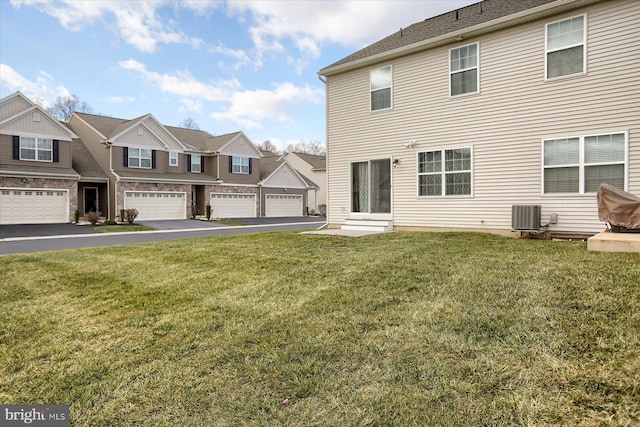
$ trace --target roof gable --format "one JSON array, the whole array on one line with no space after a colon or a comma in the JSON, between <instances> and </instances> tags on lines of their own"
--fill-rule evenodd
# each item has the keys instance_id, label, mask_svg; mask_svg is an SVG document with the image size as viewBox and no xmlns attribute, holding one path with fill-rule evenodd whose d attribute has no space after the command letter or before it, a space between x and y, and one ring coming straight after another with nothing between
<instances>
[{"instance_id":1,"label":"roof gable","mask_svg":"<svg viewBox=\"0 0 640 427\"><path fill-rule=\"evenodd\" d=\"M34 103L20 92L18 91L4 98L0 99L0 121L3 121L8 118L14 116L19 113L35 105Z\"/></svg>"},{"instance_id":2,"label":"roof gable","mask_svg":"<svg viewBox=\"0 0 640 427\"><path fill-rule=\"evenodd\" d=\"M307 180L296 171L283 157L273 156L268 156L260 160L261 181L261 185L265 187L292 188L298 188L305 189L316 185Z\"/></svg>"},{"instance_id":3,"label":"roof gable","mask_svg":"<svg viewBox=\"0 0 640 427\"><path fill-rule=\"evenodd\" d=\"M4 117L0 120L0 133L2 134L37 137L70 141L78 136L50 115L47 111L32 102L18 91L11 96L4 98L0 101L0 110L2 110L3 114L12 113L10 116Z\"/></svg>"},{"instance_id":4,"label":"roof gable","mask_svg":"<svg viewBox=\"0 0 640 427\"><path fill-rule=\"evenodd\" d=\"M178 139L151 114L147 114L134 119L129 120L83 113L73 113L79 118L101 135L104 139L117 146L131 146L157 148L182 151L188 148L178 140Z\"/></svg>"},{"instance_id":5,"label":"roof gable","mask_svg":"<svg viewBox=\"0 0 640 427\"><path fill-rule=\"evenodd\" d=\"M254 158L258 158L262 157L262 154L255 144L240 131L233 134L225 135L218 137L213 137L219 141L209 141L213 144L220 143L220 147L216 150L222 154L233 156L241 156Z\"/></svg>"}]
</instances>

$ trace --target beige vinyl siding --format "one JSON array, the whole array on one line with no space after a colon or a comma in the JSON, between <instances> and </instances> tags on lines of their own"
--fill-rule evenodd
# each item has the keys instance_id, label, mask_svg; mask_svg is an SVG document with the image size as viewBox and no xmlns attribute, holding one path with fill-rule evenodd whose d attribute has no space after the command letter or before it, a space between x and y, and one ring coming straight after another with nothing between
<instances>
[{"instance_id":1,"label":"beige vinyl siding","mask_svg":"<svg viewBox=\"0 0 640 427\"><path fill-rule=\"evenodd\" d=\"M12 99L8 102L6 102L0 105L0 121L16 115L17 114L33 106L27 102L23 99L18 96Z\"/></svg>"},{"instance_id":2,"label":"beige vinyl siding","mask_svg":"<svg viewBox=\"0 0 640 427\"><path fill-rule=\"evenodd\" d=\"M12 133L16 135L54 139L70 141L71 139L68 133L63 130L55 121L46 114L37 110L35 110L3 126L3 133Z\"/></svg>"},{"instance_id":3,"label":"beige vinyl siding","mask_svg":"<svg viewBox=\"0 0 640 427\"><path fill-rule=\"evenodd\" d=\"M386 157L400 158L401 164L393 170L392 206L394 226L509 230L511 225L511 204L542 204L543 223L547 221L550 213L558 213L558 223L551 230L595 232L605 227L598 219L595 194L575 195L542 195L542 139L628 131L629 158L628 190L636 194L640 193L640 86L640 56L631 53L640 51L640 3L632 1L612 1L445 46L392 61L394 73L393 110L368 113L368 68L328 78L328 98L329 220L331 224L339 224L349 217L349 161ZM473 197L417 197L417 152L468 146L473 147ZM545 81L545 24L587 13L587 74ZM447 65L449 49L477 42L480 46L480 94L449 98ZM411 138L417 141L414 148L404 147Z\"/></svg>"}]
</instances>

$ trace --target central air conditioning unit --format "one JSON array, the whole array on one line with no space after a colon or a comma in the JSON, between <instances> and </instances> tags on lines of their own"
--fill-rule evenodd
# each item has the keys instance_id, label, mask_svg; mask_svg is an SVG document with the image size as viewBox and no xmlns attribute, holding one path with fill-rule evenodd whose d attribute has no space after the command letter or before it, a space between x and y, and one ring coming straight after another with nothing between
<instances>
[{"instance_id":1,"label":"central air conditioning unit","mask_svg":"<svg viewBox=\"0 0 640 427\"><path fill-rule=\"evenodd\" d=\"M517 231L537 231L541 229L541 205L512 205L512 230Z\"/></svg>"}]
</instances>

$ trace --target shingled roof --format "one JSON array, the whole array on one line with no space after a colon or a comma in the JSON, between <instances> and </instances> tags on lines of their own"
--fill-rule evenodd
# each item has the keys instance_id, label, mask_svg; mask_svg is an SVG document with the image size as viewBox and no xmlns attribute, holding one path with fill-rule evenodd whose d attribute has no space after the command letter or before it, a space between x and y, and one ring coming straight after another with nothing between
<instances>
[{"instance_id":1,"label":"shingled roof","mask_svg":"<svg viewBox=\"0 0 640 427\"><path fill-rule=\"evenodd\" d=\"M415 23L392 34L336 62L320 71L319 75L327 75L332 68L393 52L394 50L411 47L413 45L450 34L455 34L461 31L502 18L552 3L565 4L569 2L563 0L486 0Z\"/></svg>"}]
</instances>

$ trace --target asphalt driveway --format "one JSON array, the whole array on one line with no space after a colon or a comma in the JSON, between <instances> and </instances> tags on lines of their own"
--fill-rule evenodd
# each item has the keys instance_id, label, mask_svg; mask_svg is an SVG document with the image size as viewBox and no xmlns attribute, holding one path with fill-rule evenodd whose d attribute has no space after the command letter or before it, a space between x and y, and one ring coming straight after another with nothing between
<instances>
[{"instance_id":1,"label":"asphalt driveway","mask_svg":"<svg viewBox=\"0 0 640 427\"><path fill-rule=\"evenodd\" d=\"M194 220L149 221L139 223L156 229L152 231L116 233L100 233L90 226L69 224L7 225L0 226L0 255L68 249L151 242L218 235L239 234L274 231L314 229L325 224L325 218L319 217L293 217L291 218L268 218L238 219L234 221L247 225L241 226L230 226L216 222L210 222Z\"/></svg>"}]
</instances>

